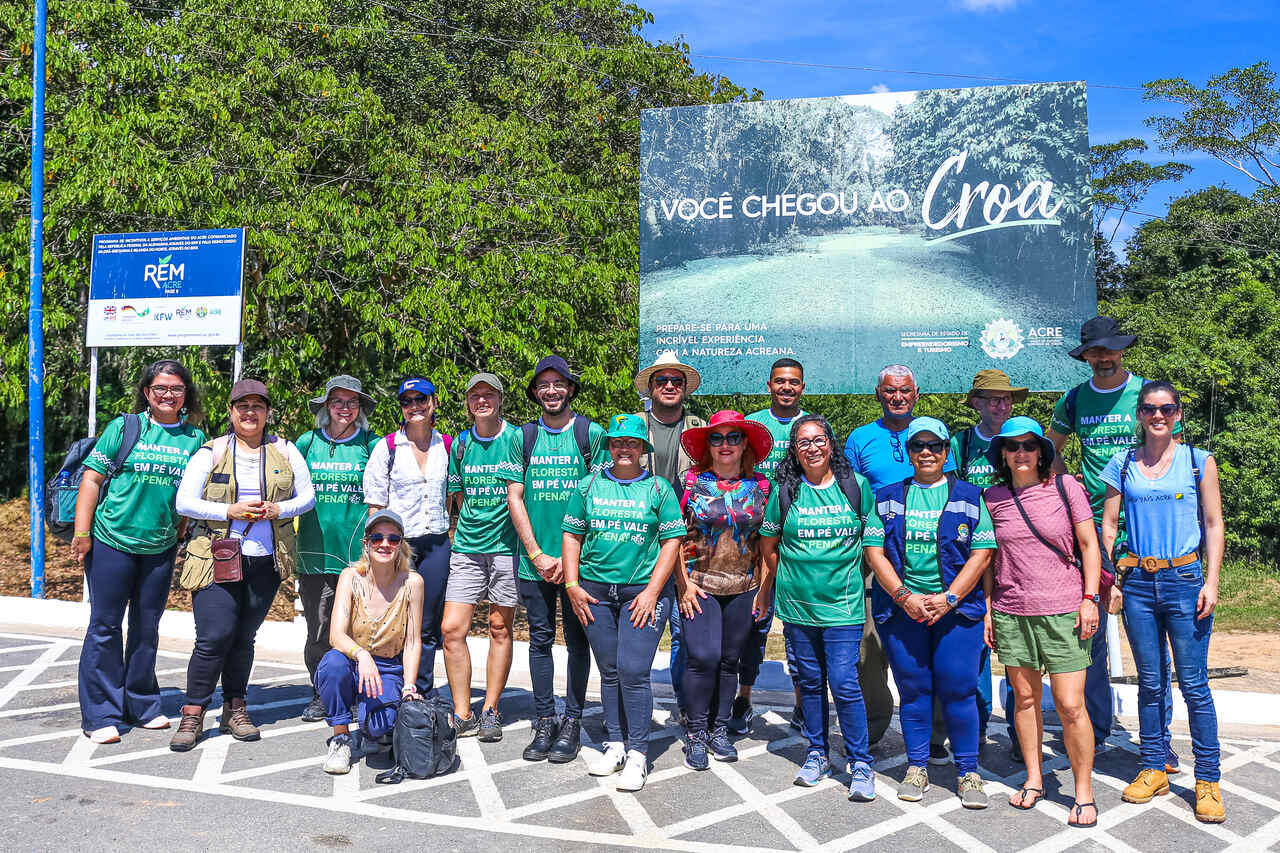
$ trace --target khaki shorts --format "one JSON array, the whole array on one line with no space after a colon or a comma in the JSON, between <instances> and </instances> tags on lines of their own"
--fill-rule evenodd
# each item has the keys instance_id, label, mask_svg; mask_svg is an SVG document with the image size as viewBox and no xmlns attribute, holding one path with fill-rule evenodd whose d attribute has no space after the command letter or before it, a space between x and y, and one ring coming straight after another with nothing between
<instances>
[{"instance_id":1,"label":"khaki shorts","mask_svg":"<svg viewBox=\"0 0 1280 853\"><path fill-rule=\"evenodd\" d=\"M1025 616L1001 613L992 609L992 620L998 658L1004 666L1028 668L1054 674L1074 672L1087 669L1091 661L1092 638L1082 640L1074 626L1078 614L1074 612L1053 615Z\"/></svg>"},{"instance_id":2,"label":"khaki shorts","mask_svg":"<svg viewBox=\"0 0 1280 853\"><path fill-rule=\"evenodd\" d=\"M485 600L499 606L516 607L518 599L513 555L473 554L453 551L450 556L450 566L445 595L445 601L473 605Z\"/></svg>"}]
</instances>

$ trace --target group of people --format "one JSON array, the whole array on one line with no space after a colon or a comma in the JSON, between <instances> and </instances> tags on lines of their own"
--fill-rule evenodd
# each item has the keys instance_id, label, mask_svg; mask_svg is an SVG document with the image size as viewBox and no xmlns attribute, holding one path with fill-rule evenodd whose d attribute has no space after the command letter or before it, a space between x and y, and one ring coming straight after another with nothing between
<instances>
[{"instance_id":1,"label":"group of people","mask_svg":"<svg viewBox=\"0 0 1280 853\"><path fill-rule=\"evenodd\" d=\"M1088 321L1072 356L1090 364L1093 376L1058 401L1049 429L1012 411L1027 395L999 370L980 371L967 398L979 422L953 435L941 420L913 415L921 386L903 364L883 368L875 390L883 415L851 433L840 453L829 421L801 408L805 371L793 358L776 361L766 382L771 406L753 414L720 410L705 422L686 407L702 378L668 352L634 377L647 410L610 417L607 429L572 411L581 380L559 355L541 359L524 391L541 415L520 427L503 419L504 383L489 372L473 375L463 390L470 427L454 438L436 430L437 393L429 379L411 376L398 387L401 427L384 437L368 429L374 401L353 376L334 376L311 404L316 427L292 442L266 432L271 398L261 381L240 380L229 394L229 433L209 439L198 427L201 405L189 372L178 361L156 361L141 376L135 413L111 421L87 463L76 512L75 553L84 562L92 609L78 676L84 731L94 742L114 742L128 726L167 728L154 669L159 622L182 539L179 584L191 592L197 634L172 750L194 747L219 680L223 688L220 730L244 741L261 736L244 703L257 634L282 580L296 572L307 632L304 656L314 689L302 719L331 725L324 771L346 774L357 756L351 725L366 743L388 740L401 699L432 695L436 651L443 653L457 736L502 740L501 698L512 663L515 608L526 609L535 715L525 760L567 763L578 758L591 659L598 669L607 741L586 768L629 792L644 788L653 704L652 663L665 629L672 635L670 668L689 769L738 758L732 737L750 732L751 696L774 619L780 619L796 701L792 722L808 744L795 784L813 786L832 773L828 702L835 701L852 801L876 798L873 746L884 735L894 710L888 674L897 686L908 763L897 797L918 802L929 787L928 765L954 760L963 807L988 806L977 762L992 707L991 651L1006 668L1009 739L1028 776L1010 805L1032 809L1043 795L1041 677L1047 673L1076 787L1068 823L1086 828L1098 820L1090 773L1113 719L1105 642L1107 614L1121 612L1138 671L1141 767L1122 797L1139 804L1166 793L1179 759L1170 748L1170 653L1190 718L1199 820L1223 821L1215 712L1207 681L1207 652L1225 538L1214 457L1180 440L1182 405L1172 384L1140 380L1122 366L1133 340L1108 317ZM489 604L484 698L473 707L468 629L479 603ZM563 714L557 712L552 648L559 627L569 652ZM140 438L117 475L107 477L128 417L140 418ZM1081 477L1067 476L1061 452L1072 433L1081 439ZM128 608L128 646L120 628Z\"/></svg>"}]
</instances>

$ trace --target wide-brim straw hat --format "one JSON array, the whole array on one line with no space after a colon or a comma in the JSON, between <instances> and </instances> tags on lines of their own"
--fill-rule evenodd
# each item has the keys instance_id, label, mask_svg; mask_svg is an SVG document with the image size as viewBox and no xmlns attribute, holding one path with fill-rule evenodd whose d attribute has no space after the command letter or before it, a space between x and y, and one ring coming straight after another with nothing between
<instances>
[{"instance_id":1,"label":"wide-brim straw hat","mask_svg":"<svg viewBox=\"0 0 1280 853\"><path fill-rule=\"evenodd\" d=\"M664 369L672 369L679 370L685 377L685 394L691 394L701 385L701 375L696 369L681 362L674 351L667 350L660 354L653 364L639 371L634 380L634 387L638 393L647 394L651 377L657 372Z\"/></svg>"}]
</instances>

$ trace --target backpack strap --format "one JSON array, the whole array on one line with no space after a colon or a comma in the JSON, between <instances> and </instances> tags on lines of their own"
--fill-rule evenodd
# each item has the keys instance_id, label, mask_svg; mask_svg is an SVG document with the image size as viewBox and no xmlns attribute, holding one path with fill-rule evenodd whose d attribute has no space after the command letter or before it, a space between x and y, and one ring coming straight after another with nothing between
<instances>
[{"instance_id":1,"label":"backpack strap","mask_svg":"<svg viewBox=\"0 0 1280 853\"><path fill-rule=\"evenodd\" d=\"M525 470L529 467L538 435L539 425L535 420L522 425L523 451L523 463Z\"/></svg>"},{"instance_id":2,"label":"backpack strap","mask_svg":"<svg viewBox=\"0 0 1280 853\"><path fill-rule=\"evenodd\" d=\"M451 452L451 450L453 439L449 434L440 433L447 455Z\"/></svg>"},{"instance_id":3,"label":"backpack strap","mask_svg":"<svg viewBox=\"0 0 1280 853\"><path fill-rule=\"evenodd\" d=\"M1197 517L1200 537L1197 550L1202 560L1204 559L1205 526L1201 487L1202 471L1196 460L1195 447L1189 443L1185 445L1188 450L1192 472L1192 479L1193 489L1195 493L1197 509Z\"/></svg>"},{"instance_id":4,"label":"backpack strap","mask_svg":"<svg viewBox=\"0 0 1280 853\"><path fill-rule=\"evenodd\" d=\"M388 496L390 493L390 488L391 478L395 462L396 436L396 431L393 431L384 437L384 441L387 448L387 455L388 459L387 464Z\"/></svg>"},{"instance_id":5,"label":"backpack strap","mask_svg":"<svg viewBox=\"0 0 1280 853\"><path fill-rule=\"evenodd\" d=\"M784 526L790 508L795 499L798 488L798 483L781 486L778 491L779 513L779 530Z\"/></svg>"},{"instance_id":6,"label":"backpack strap","mask_svg":"<svg viewBox=\"0 0 1280 853\"><path fill-rule=\"evenodd\" d=\"M573 422L573 434L583 462L583 473L590 469L592 464L590 441L590 420L580 415L575 414Z\"/></svg>"},{"instance_id":7,"label":"backpack strap","mask_svg":"<svg viewBox=\"0 0 1280 853\"><path fill-rule=\"evenodd\" d=\"M307 454L313 446L316 439L316 430L312 430L301 436L295 444L301 456L305 459Z\"/></svg>"},{"instance_id":8,"label":"backpack strap","mask_svg":"<svg viewBox=\"0 0 1280 853\"><path fill-rule=\"evenodd\" d=\"M1067 418L1067 422L1072 431L1076 431L1076 420L1077 400L1080 387L1078 384L1067 391L1065 399L1065 411Z\"/></svg>"},{"instance_id":9,"label":"backpack strap","mask_svg":"<svg viewBox=\"0 0 1280 853\"><path fill-rule=\"evenodd\" d=\"M848 477L837 477L841 490L848 501L855 517L859 520L860 532L865 525L865 520L862 515L861 508L861 490L851 470Z\"/></svg>"},{"instance_id":10,"label":"backpack strap","mask_svg":"<svg viewBox=\"0 0 1280 853\"><path fill-rule=\"evenodd\" d=\"M961 450L960 459L958 467L959 471L959 475L961 479L967 479L969 463L969 451L971 444L972 435L974 428L970 427L962 431L961 436Z\"/></svg>"},{"instance_id":11,"label":"backpack strap","mask_svg":"<svg viewBox=\"0 0 1280 853\"><path fill-rule=\"evenodd\" d=\"M209 444L213 460L212 467L216 468L227 452L232 437L230 433L215 437Z\"/></svg>"},{"instance_id":12,"label":"backpack strap","mask_svg":"<svg viewBox=\"0 0 1280 853\"><path fill-rule=\"evenodd\" d=\"M121 437L119 447L107 467L99 493L99 506L105 500L111 481L121 473L128 457L136 445L141 434L144 415L140 413L134 414L121 414Z\"/></svg>"}]
</instances>

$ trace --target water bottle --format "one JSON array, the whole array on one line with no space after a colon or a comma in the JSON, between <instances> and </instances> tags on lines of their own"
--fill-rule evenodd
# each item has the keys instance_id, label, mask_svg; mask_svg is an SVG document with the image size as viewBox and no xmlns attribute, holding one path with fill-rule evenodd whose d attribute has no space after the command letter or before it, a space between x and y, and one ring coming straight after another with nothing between
<instances>
[{"instance_id":1,"label":"water bottle","mask_svg":"<svg viewBox=\"0 0 1280 853\"><path fill-rule=\"evenodd\" d=\"M73 483L71 473L65 470L59 472L53 486L53 490L56 497L57 507L57 521L61 523L75 523L75 511L78 489Z\"/></svg>"}]
</instances>

